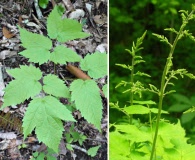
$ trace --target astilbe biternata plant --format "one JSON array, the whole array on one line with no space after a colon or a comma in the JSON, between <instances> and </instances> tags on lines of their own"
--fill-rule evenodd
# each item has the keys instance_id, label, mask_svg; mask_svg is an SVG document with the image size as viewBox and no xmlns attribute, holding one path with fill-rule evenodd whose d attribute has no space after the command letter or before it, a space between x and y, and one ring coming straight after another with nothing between
<instances>
[{"instance_id":1,"label":"astilbe biternata plant","mask_svg":"<svg viewBox=\"0 0 195 160\"><path fill-rule=\"evenodd\" d=\"M162 110L164 96L170 94L176 91L174 90L167 91L166 88L169 85L175 85L170 81L173 79L178 79L178 76L186 76L192 79L195 79L195 76L187 71L186 69L182 69L172 70L173 62L173 54L178 41L182 39L185 35L195 42L195 38L188 30L184 30L189 21L195 19L195 5L192 5L192 10L189 14L188 11L181 10L182 24L179 30L172 28L164 29L167 31L173 32L176 36L172 44L164 35L152 34L161 40L159 41L165 42L169 46L170 50L163 72L160 85L160 89L153 85L149 83L149 88L145 87L142 83L138 81L134 82L134 77L138 75L145 75L149 77L147 74L139 72L135 75L134 70L135 65L139 63L144 61L142 60L135 63L135 57L143 58L134 54L141 49L140 46L146 33L144 33L142 37L138 38L137 43L133 43L132 50L126 50L132 55L132 61L131 65L119 64L118 65L126 69L130 70L131 73L130 82L123 81L119 83L118 87L122 85L130 85L129 89L123 92L130 91L130 106L119 107L119 103L110 103L110 107L115 108L124 113L128 116L129 121L117 124L110 124L110 159L115 160L121 159L126 160L132 159L133 160L170 160L193 160L193 157L195 157L195 145L188 144L184 129L182 128L179 119L177 124L172 124L166 120L161 118L161 114L168 114L167 111ZM149 92L157 94L160 100L156 103L150 100L144 100L140 101L134 99L133 95L137 93L139 94L141 99L142 92ZM143 123L138 119L133 119L132 115L142 115L144 114L148 115L148 122ZM158 108L151 108L151 105L156 105L157 104ZM190 111L194 110L192 108Z\"/></svg>"},{"instance_id":2,"label":"astilbe biternata plant","mask_svg":"<svg viewBox=\"0 0 195 160\"><path fill-rule=\"evenodd\" d=\"M88 33L82 32L82 25L75 20L69 19L62 19L57 6L56 6L49 15L47 19L47 27L48 37L39 34L33 33L19 27L20 33L20 39L25 50L19 53L21 55L29 59L30 65L22 65L18 68L12 69L7 71L14 79L6 86L3 106L0 108L3 109L8 106L16 105L21 103L28 99L30 101L23 119L23 133L25 139L34 129L39 141L44 143L52 150L56 153L58 153L58 147L64 130L63 121L70 121L74 122L76 121L73 117L68 105L65 105L60 102L60 98L66 98L71 106L75 106L80 111L82 115L88 122L92 124L100 131L101 129L102 110L103 106L100 94L100 89L97 84L98 79L107 75L107 57L106 53L102 53L96 52L91 54L87 54L83 59L74 51L66 47L63 43L72 40L90 36ZM87 80L77 79L72 81L69 88L64 83L64 81L54 74L48 74L42 73L40 69L33 64L37 63L40 65L46 63L51 63L63 65L69 62L80 62L80 68L84 71L86 71L91 78ZM105 96L107 96L107 84L102 87ZM56 46L52 46L52 39L58 41Z\"/></svg>"}]
</instances>

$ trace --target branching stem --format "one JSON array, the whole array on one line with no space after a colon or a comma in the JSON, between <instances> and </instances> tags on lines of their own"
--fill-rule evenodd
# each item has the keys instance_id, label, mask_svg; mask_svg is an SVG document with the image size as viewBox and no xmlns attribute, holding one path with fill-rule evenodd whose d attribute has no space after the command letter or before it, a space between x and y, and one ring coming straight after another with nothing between
<instances>
[{"instance_id":1,"label":"branching stem","mask_svg":"<svg viewBox=\"0 0 195 160\"><path fill-rule=\"evenodd\" d=\"M192 10L192 11L188 16L185 21L184 20L177 35L170 50L170 52L166 62L166 65L165 65L161 80L161 87L159 93L159 97L158 110L156 126L154 138L152 147L152 151L150 156L150 160L153 160L154 155L155 151L155 148L158 134L159 124L161 116L161 113L163 101L165 89L165 79L168 72L170 68L171 59L173 58L172 56L173 54L178 41L181 37L183 33L184 28L188 22L190 17L191 17L194 12L194 10Z\"/></svg>"}]
</instances>

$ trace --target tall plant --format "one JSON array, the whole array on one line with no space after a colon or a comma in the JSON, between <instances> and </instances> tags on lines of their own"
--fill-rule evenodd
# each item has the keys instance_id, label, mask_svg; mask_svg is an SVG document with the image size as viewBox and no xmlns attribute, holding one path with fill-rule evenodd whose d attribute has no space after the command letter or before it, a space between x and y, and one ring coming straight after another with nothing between
<instances>
[{"instance_id":1,"label":"tall plant","mask_svg":"<svg viewBox=\"0 0 195 160\"><path fill-rule=\"evenodd\" d=\"M192 79L195 79L195 76L187 71L186 69L178 69L174 70L172 69L173 63L173 56L175 48L179 40L186 36L195 42L195 38L189 31L184 29L190 20L195 19L195 5L192 5L192 10L189 14L186 10L181 10L182 24L179 30L172 28L164 29L177 35L176 36L172 44L164 35L152 34L169 46L170 50L161 78L160 89L153 85L149 83L149 88L144 87L142 83L138 81L134 82L134 77L137 75L143 75L150 76L146 74L138 71L135 75L134 70L134 66L138 63L143 62L143 60L139 61L135 64L134 59L136 57L142 58L139 56L135 56L136 52L141 49L140 46L146 33L144 33L142 37L138 38L137 43L133 45L132 50L127 50L132 56L132 62L131 66L120 64L120 66L126 69L130 69L131 75L130 82L123 81L116 87L129 84L131 88L124 92L130 91L130 106L120 108L118 104L110 103L110 106L116 108L120 111L126 114L130 119L130 123L124 124L111 124L112 128L114 126L115 130L110 133L110 151L112 159L119 159L123 157L124 160L129 158L133 160L142 159L158 160L177 159L188 160L192 159L195 155L195 146L186 143L185 132L181 126L179 120L177 124L172 124L161 118L161 113L168 114L168 112L162 110L163 102L165 96L171 93L175 92L175 90L166 90L167 86L175 84L170 81L173 79L178 79L178 76L186 76ZM140 97L143 91L146 91L157 94L159 98L158 103L158 108L151 108L151 105L155 105L156 103L150 100L148 101L138 101L134 100L133 95L139 93ZM132 118L132 114L148 114L148 123L146 124L142 123L138 120ZM117 149L119 144L120 142L120 149Z\"/></svg>"}]
</instances>

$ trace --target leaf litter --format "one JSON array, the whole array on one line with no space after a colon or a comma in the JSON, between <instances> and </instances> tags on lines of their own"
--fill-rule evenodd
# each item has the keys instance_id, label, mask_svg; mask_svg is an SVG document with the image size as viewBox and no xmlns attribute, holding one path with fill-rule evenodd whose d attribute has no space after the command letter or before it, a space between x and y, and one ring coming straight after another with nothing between
<instances>
[{"instance_id":1,"label":"leaf litter","mask_svg":"<svg viewBox=\"0 0 195 160\"><path fill-rule=\"evenodd\" d=\"M60 4L66 8L66 13L62 16L67 18L77 19L83 26L84 32L94 35L86 39L69 41L63 45L77 52L80 57L85 57L87 53L93 53L96 51L101 52L107 52L107 0L90 1L73 0L75 1L65 0L57 1L51 0L46 9L39 10L43 16L41 20L36 8L35 0L24 1L20 0L14 0L10 1L2 0L0 3L0 13L1 19L0 19L2 26L0 26L0 63L6 71L10 69L17 68L21 65L29 65L28 59L18 54L25 49L21 47L18 25L27 29L31 32L39 34L47 35L46 26L46 19L53 8L55 4ZM22 159L26 160L30 159L35 151L46 151L46 148L43 143L38 143L37 139L34 133L23 142L23 136L18 128L22 126L22 120L26 111L29 102L27 99L25 103L7 108L0 112L0 121L7 121L6 125L0 125L0 144L3 148L0 149L0 158L7 159ZM65 139L61 140L60 147L60 155L53 155L57 159L61 159L68 160L72 159L95 160L107 160L107 98L102 97L103 105L103 118L101 124L101 133L90 124L85 121L79 111L74 111L73 115L78 122L75 124L74 129L80 133L84 134L87 138L84 142L82 146L79 146L78 142L74 143L72 147L74 148L73 153L66 149L65 144ZM48 64L37 65L45 75L52 73L56 73L62 79L69 77L74 79L76 77L65 69L65 65L57 65L55 72L53 69L53 63L46 63ZM11 76L5 72L1 71L2 74L1 83L2 88L13 80ZM92 147L101 145L95 157L91 157L86 154L87 150ZM100 80L98 85L102 88L105 84L107 80L107 76ZM63 123L66 132L70 131L71 122ZM11 127L11 123L14 118L19 122ZM64 104L68 103L63 97L60 101ZM0 101L0 107L3 103L3 99L1 94ZM11 114L10 118L5 119L5 114ZM71 63L72 66L77 66L79 63ZM65 80L66 84L69 85L71 81ZM2 89L1 92L3 94Z\"/></svg>"}]
</instances>

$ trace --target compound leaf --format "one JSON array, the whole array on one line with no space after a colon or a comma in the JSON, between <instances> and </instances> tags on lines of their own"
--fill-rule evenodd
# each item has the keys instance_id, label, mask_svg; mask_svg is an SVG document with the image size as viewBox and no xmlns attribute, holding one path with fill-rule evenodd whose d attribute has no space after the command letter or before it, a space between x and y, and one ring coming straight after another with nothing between
<instances>
[{"instance_id":1,"label":"compound leaf","mask_svg":"<svg viewBox=\"0 0 195 160\"><path fill-rule=\"evenodd\" d=\"M35 132L37 135L38 139L44 143L50 148L57 152L60 141L62 137L63 126L61 120L70 121L75 121L71 114L71 112L62 104L55 98L51 96L46 96L42 98L34 98L30 103L23 119L23 126L24 138L26 138L28 134L30 134L33 130L35 127Z\"/></svg>"},{"instance_id":2,"label":"compound leaf","mask_svg":"<svg viewBox=\"0 0 195 160\"><path fill-rule=\"evenodd\" d=\"M102 104L100 95L99 90L100 90L96 83L92 80L86 80L84 81L80 79L73 81L70 87L70 91L72 91L71 98L72 101L75 101L76 107L78 109L82 112L81 113L86 120L90 123L94 124L94 126L100 130L100 126L102 115Z\"/></svg>"},{"instance_id":3,"label":"compound leaf","mask_svg":"<svg viewBox=\"0 0 195 160\"><path fill-rule=\"evenodd\" d=\"M81 64L81 69L85 71L88 71L88 75L93 78L98 79L96 78L100 78L106 75L107 75L107 57L106 53L102 53L96 52L94 54L88 55L82 60L80 66Z\"/></svg>"},{"instance_id":4,"label":"compound leaf","mask_svg":"<svg viewBox=\"0 0 195 160\"><path fill-rule=\"evenodd\" d=\"M5 89L4 102L4 103L1 109L11 105L15 105L20 103L31 97L33 97L41 91L41 85L38 80L40 79L42 75L40 70L39 69L34 67L35 66L20 66L20 68L14 69L7 72L11 74L11 75L15 77L15 80L11 81L7 86Z\"/></svg>"},{"instance_id":5,"label":"compound leaf","mask_svg":"<svg viewBox=\"0 0 195 160\"><path fill-rule=\"evenodd\" d=\"M61 97L68 98L70 97L70 94L68 89L62 80L61 80L55 75L50 74L46 76L43 79L43 84L44 82L43 89L46 93L51 94L57 97Z\"/></svg>"},{"instance_id":6,"label":"compound leaf","mask_svg":"<svg viewBox=\"0 0 195 160\"><path fill-rule=\"evenodd\" d=\"M49 50L50 50L52 46L52 42L49 38L45 37L42 35L34 33L29 32L26 30L19 27L20 32L20 36L22 44L22 46L26 48L27 49L26 52L22 52L18 54L20 54L30 59L28 60L32 62L34 62L35 61L33 61L36 57L36 61L35 62L39 62L37 63L43 64L43 63L48 61L49 59Z\"/></svg>"},{"instance_id":7,"label":"compound leaf","mask_svg":"<svg viewBox=\"0 0 195 160\"><path fill-rule=\"evenodd\" d=\"M81 38L85 38L89 36L90 35L84 32L81 32L82 28L82 25L76 21L71 19L62 19L58 11L56 6L50 14L47 20L47 28L48 34L51 39L56 39L60 42L65 42L67 41L76 39Z\"/></svg>"},{"instance_id":8,"label":"compound leaf","mask_svg":"<svg viewBox=\"0 0 195 160\"><path fill-rule=\"evenodd\" d=\"M57 63L62 64L64 64L66 62L79 62L81 59L77 53L70 49L65 47L66 46L57 46L51 54L51 56L50 60L57 64Z\"/></svg>"}]
</instances>

